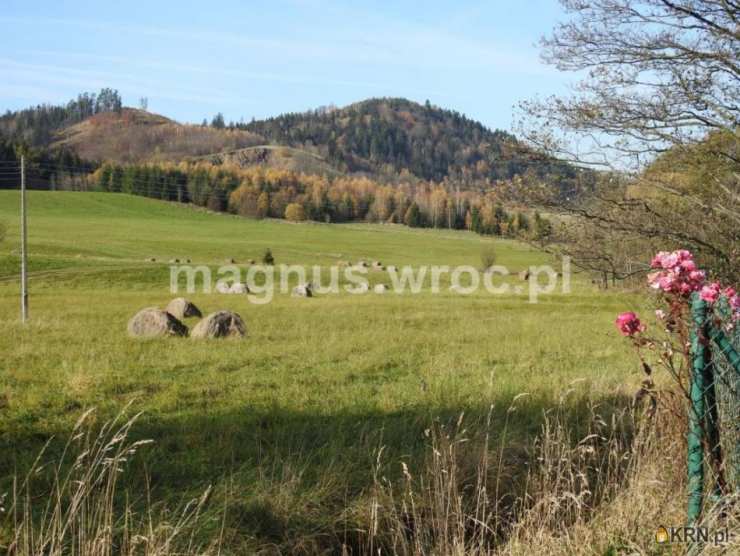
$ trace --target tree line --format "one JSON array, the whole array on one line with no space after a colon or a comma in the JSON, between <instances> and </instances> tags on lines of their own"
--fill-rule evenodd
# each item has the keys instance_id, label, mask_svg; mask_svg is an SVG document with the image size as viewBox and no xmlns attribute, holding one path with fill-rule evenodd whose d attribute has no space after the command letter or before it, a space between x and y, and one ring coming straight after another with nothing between
<instances>
[{"instance_id":1,"label":"tree line","mask_svg":"<svg viewBox=\"0 0 740 556\"><path fill-rule=\"evenodd\" d=\"M454 189L447 183L424 182L404 183L391 186L366 177L346 176L332 178L258 166L242 167L198 163L128 165L104 164L90 176L89 186L103 191L120 192L198 205L217 211L225 211L253 218L278 218L294 221L395 223L415 227L465 229L487 235L514 236L524 234L536 239L543 239L552 232L552 224L538 213L530 214L525 210L506 210L495 192L484 193Z\"/></svg>"},{"instance_id":2,"label":"tree line","mask_svg":"<svg viewBox=\"0 0 740 556\"><path fill-rule=\"evenodd\" d=\"M122 108L122 100L118 91L110 88L104 88L98 93L85 92L78 95L76 99L71 100L65 105L42 104L15 112L8 111L0 117L0 138L18 143L36 147L48 145L52 140L55 132L65 127L81 121L96 114L106 112L120 112Z\"/></svg>"}]
</instances>

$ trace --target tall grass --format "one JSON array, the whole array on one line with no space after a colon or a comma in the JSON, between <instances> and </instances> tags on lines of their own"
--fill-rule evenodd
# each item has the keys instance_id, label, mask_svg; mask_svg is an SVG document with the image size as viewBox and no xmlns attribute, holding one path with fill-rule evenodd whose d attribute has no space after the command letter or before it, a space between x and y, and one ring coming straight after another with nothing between
<instances>
[{"instance_id":1,"label":"tall grass","mask_svg":"<svg viewBox=\"0 0 740 556\"><path fill-rule=\"evenodd\" d=\"M119 491L119 478L138 451L151 441L129 441L129 433L139 415L127 419L124 412L97 428L92 423L93 410L88 410L78 419L61 455L55 462L45 463L46 450L42 451L31 469L21 478L14 481L10 504L5 513L4 531L0 543L8 555L27 556L96 556L127 555L156 556L174 554L215 554L218 550L218 540L205 545L196 543L194 536L211 489L206 490L200 498L189 501L177 511L170 513L165 509L155 510L151 505L143 515L134 512L126 494ZM145 484L138 495L147 491Z\"/></svg>"},{"instance_id":2,"label":"tall grass","mask_svg":"<svg viewBox=\"0 0 740 556\"><path fill-rule=\"evenodd\" d=\"M540 436L527 452L512 453L507 430L497 431L497 445L491 445L491 416L469 429L464 414L451 424L435 423L425 431L429 447L426 461L415 470L403 461L400 483L386 478L383 449L377 455L373 485L364 511L347 509L353 530L336 531L335 538L347 540L340 546L296 540L295 550L275 545L254 548L259 553L315 553L428 555L633 554L655 553L654 533L659 525L682 525L685 518L685 465L676 465L685 452L680 422L675 419L676 409L662 406L647 418L636 419L631 407L603 418L597 406L590 406L586 435L574 437L572 418L564 403L545 414ZM44 464L45 451L23 478L15 482L0 539L6 554L29 556L189 555L222 553L226 510L208 511L210 489L173 512L146 504L143 513L137 513L128 493L118 491L119 478L139 450L150 442L128 440L137 418L120 416L95 428L91 411L86 411L78 421L61 455L53 464ZM736 501L729 504L706 506L704 525L712 529L726 528L737 533L740 522ZM737 535L728 546L702 545L693 548L695 554L733 553L740 545ZM682 553L688 546L676 545L662 549L660 553ZM515 399L507 414L517 412ZM145 484L138 495L147 498ZM203 528L216 522L220 527Z\"/></svg>"},{"instance_id":3,"label":"tall grass","mask_svg":"<svg viewBox=\"0 0 740 556\"><path fill-rule=\"evenodd\" d=\"M429 457L424 467L413 471L403 464L404 485L393 485L376 471L365 550L367 554L440 555L453 556L495 554L515 555L552 554L573 555L610 554L683 553L689 545L657 546L654 534L659 525L680 526L685 525L686 481L684 427L675 417L677 408L662 406L659 411L637 421L631 409L615 413L607 420L600 415L597 406L590 409L588 434L575 439L572 425L562 407L546 414L541 433L524 465L523 478L510 475L503 434L500 447L488 447L489 435L473 450L462 417L451 431L440 427L429 429ZM734 553L740 546L740 510L735 499L720 505L708 501L702 524L711 530L726 529L735 533L729 544L692 546L693 554Z\"/></svg>"}]
</instances>

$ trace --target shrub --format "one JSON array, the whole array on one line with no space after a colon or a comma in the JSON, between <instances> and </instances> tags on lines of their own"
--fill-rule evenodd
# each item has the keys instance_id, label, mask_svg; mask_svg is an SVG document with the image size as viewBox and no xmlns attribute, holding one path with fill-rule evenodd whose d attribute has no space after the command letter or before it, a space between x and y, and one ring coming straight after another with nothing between
<instances>
[{"instance_id":1,"label":"shrub","mask_svg":"<svg viewBox=\"0 0 740 556\"><path fill-rule=\"evenodd\" d=\"M304 221L306 218L305 212L301 204L295 203L291 203L286 206L285 212L285 217L288 221L297 222Z\"/></svg>"},{"instance_id":2,"label":"shrub","mask_svg":"<svg viewBox=\"0 0 740 556\"><path fill-rule=\"evenodd\" d=\"M486 272L489 269L495 264L496 260L496 256L495 249L491 246L485 246L481 251L480 259L481 261L481 269Z\"/></svg>"},{"instance_id":3,"label":"shrub","mask_svg":"<svg viewBox=\"0 0 740 556\"><path fill-rule=\"evenodd\" d=\"M263 264L268 265L273 265L274 263L274 257L270 249L268 248L267 248L264 253L262 259Z\"/></svg>"}]
</instances>

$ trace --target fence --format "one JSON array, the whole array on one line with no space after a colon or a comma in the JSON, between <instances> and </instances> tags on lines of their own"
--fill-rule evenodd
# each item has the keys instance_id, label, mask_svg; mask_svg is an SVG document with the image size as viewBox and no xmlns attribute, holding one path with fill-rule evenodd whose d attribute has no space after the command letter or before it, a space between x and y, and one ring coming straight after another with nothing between
<instances>
[{"instance_id":1,"label":"fence","mask_svg":"<svg viewBox=\"0 0 740 556\"><path fill-rule=\"evenodd\" d=\"M691 349L692 357L688 443L688 483L689 487L688 518L690 525L698 524L706 497L705 491L710 490L709 500L714 504L721 504L731 496L740 492L740 323L732 323L732 314L727 300L721 297L712 307L695 292L691 302L692 329L691 334ZM705 468L711 470L707 477Z\"/></svg>"}]
</instances>

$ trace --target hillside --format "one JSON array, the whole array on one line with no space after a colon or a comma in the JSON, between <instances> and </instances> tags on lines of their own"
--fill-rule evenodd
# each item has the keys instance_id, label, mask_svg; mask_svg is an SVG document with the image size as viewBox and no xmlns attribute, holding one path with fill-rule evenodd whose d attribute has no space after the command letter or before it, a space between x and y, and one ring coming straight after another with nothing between
<instances>
[{"instance_id":1,"label":"hillside","mask_svg":"<svg viewBox=\"0 0 740 556\"><path fill-rule=\"evenodd\" d=\"M258 145L262 142L261 138L246 130L228 129L217 129L208 126L181 124L162 116L131 108L124 108L119 112L109 112L94 115L82 121L58 131L50 147L63 147L72 149L83 159L124 163L167 161L177 162L185 158Z\"/></svg>"},{"instance_id":2,"label":"hillside","mask_svg":"<svg viewBox=\"0 0 740 556\"><path fill-rule=\"evenodd\" d=\"M270 168L298 173L332 177L344 174L329 163L326 159L312 151L287 146L263 144L256 146L220 151L201 156L193 157L194 161L203 160L215 165L221 165L225 164L245 168L256 166L265 166Z\"/></svg>"},{"instance_id":3,"label":"hillside","mask_svg":"<svg viewBox=\"0 0 740 556\"><path fill-rule=\"evenodd\" d=\"M447 178L462 184L510 178L531 171L537 175L572 178L576 173L573 168L535 155L510 134L499 130L492 131L482 124L456 112L397 98L369 99L343 108L284 115L248 124L245 128L266 138L271 142L315 151L346 172L363 172L388 176L407 172L421 179L440 181Z\"/></svg>"},{"instance_id":4,"label":"hillside","mask_svg":"<svg viewBox=\"0 0 740 556\"><path fill-rule=\"evenodd\" d=\"M403 99L371 99L344 107L289 114L244 124L205 125L184 124L141 110L123 107L116 91L105 89L97 95L86 93L64 106L41 105L17 112L8 112L0 118L0 141L25 144L54 153L63 152L83 160L132 164L203 159L218 164L228 162L242 167L255 165L315 175L362 174L392 183L420 180L450 181L462 189L486 188L492 181L506 179L523 174L532 174L556 183L565 191L578 173L573 167L544 158L529 150L512 135L501 130L492 130L460 113Z\"/></svg>"}]
</instances>

